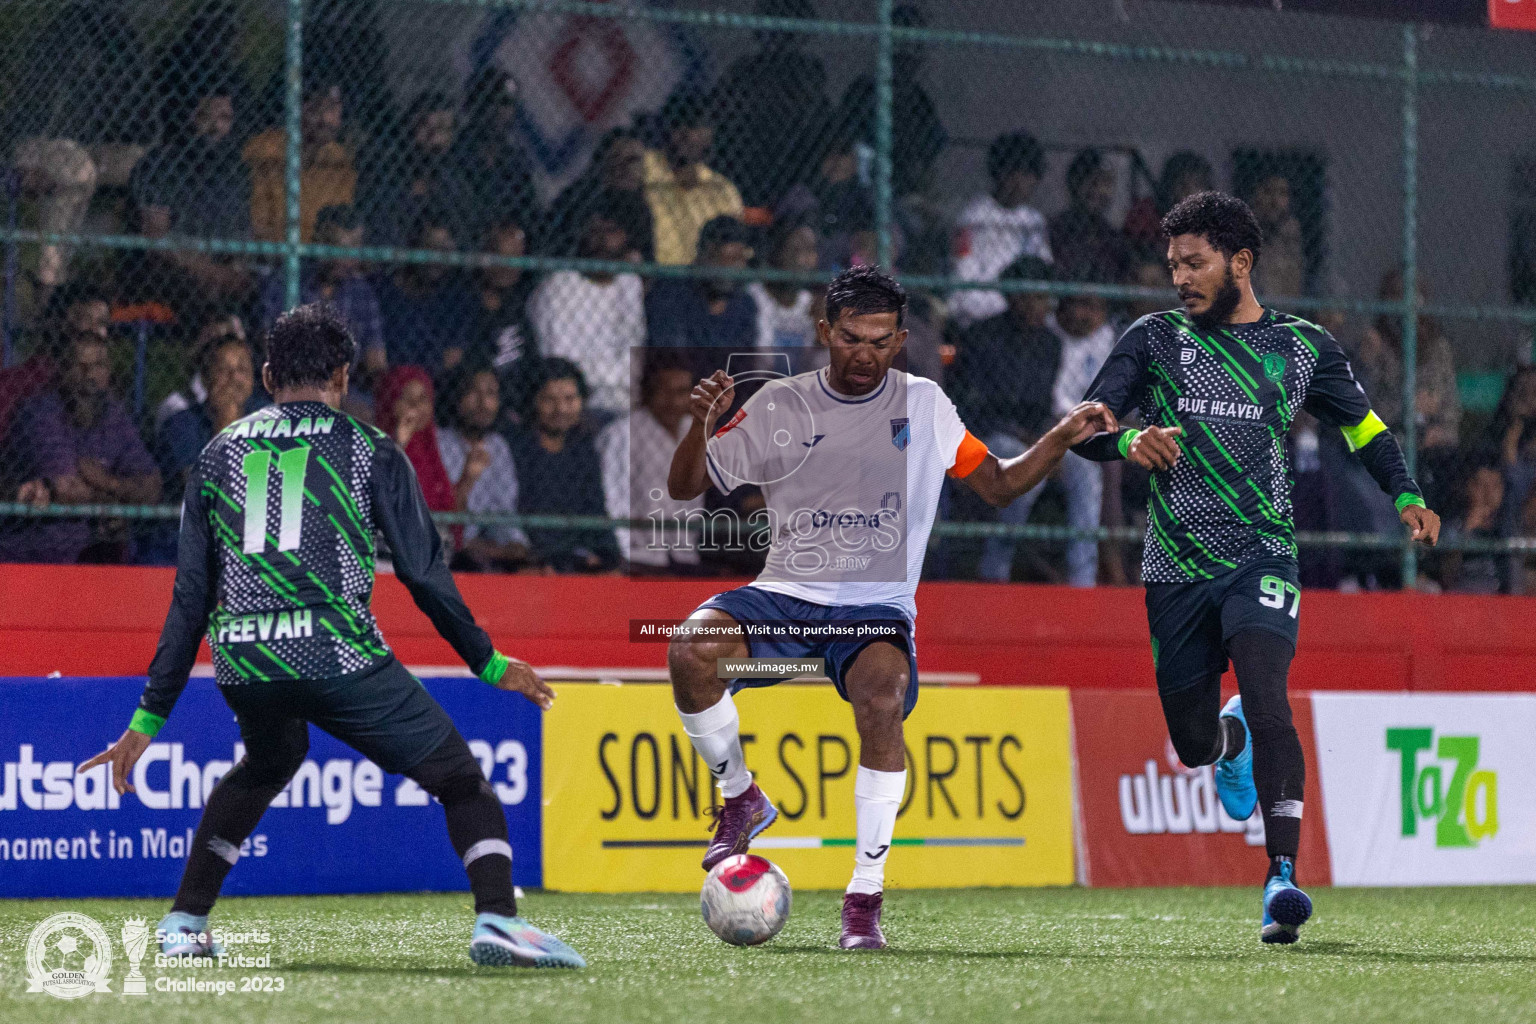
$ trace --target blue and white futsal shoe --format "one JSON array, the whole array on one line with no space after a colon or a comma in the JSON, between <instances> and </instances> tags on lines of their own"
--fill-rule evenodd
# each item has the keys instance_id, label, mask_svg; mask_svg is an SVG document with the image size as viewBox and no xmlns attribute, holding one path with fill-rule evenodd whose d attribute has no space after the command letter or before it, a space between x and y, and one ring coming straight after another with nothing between
<instances>
[{"instance_id":1,"label":"blue and white futsal shoe","mask_svg":"<svg viewBox=\"0 0 1536 1024\"><path fill-rule=\"evenodd\" d=\"M1253 813L1257 804L1257 794L1253 776L1252 736L1248 728L1241 704L1241 696L1234 696L1225 706L1219 716L1223 719L1234 719L1242 725L1244 736L1244 749L1234 757L1218 761L1215 765L1215 784L1218 796L1227 814L1236 821L1246 821Z\"/></svg>"},{"instance_id":2,"label":"blue and white futsal shoe","mask_svg":"<svg viewBox=\"0 0 1536 1024\"><path fill-rule=\"evenodd\" d=\"M1270 878L1265 885L1260 939L1265 943L1289 944L1298 941L1299 927L1309 919L1313 910L1310 898L1292 882L1293 866L1288 859L1282 865L1280 874Z\"/></svg>"},{"instance_id":3,"label":"blue and white futsal shoe","mask_svg":"<svg viewBox=\"0 0 1536 1024\"><path fill-rule=\"evenodd\" d=\"M183 912L171 912L157 925L157 933L164 936L161 946L162 954L168 956L222 956L224 951L221 944L213 940L208 930L208 919L206 915L198 916Z\"/></svg>"},{"instance_id":4,"label":"blue and white futsal shoe","mask_svg":"<svg viewBox=\"0 0 1536 1024\"><path fill-rule=\"evenodd\" d=\"M482 912L477 918L470 946L470 957L477 964L484 966L526 966L546 968L582 968L587 966L585 959L558 939L542 931L520 917L510 917Z\"/></svg>"}]
</instances>

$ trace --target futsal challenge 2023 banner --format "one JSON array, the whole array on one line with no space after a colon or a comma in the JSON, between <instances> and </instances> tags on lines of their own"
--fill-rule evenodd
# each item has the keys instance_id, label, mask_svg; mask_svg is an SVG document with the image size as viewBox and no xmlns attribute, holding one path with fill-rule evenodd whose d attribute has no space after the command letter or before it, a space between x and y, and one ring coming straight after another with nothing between
<instances>
[{"instance_id":1,"label":"futsal challenge 2023 banner","mask_svg":"<svg viewBox=\"0 0 1536 1024\"><path fill-rule=\"evenodd\" d=\"M194 679L133 773L134 793L116 794L104 764L79 775L76 768L121 734L143 687L143 678L0 679L0 897L171 896L175 891L207 795L244 752L233 716L210 679ZM244 844L224 891L231 895L362 892L466 889L465 873L446 836L442 811L423 790L401 776L391 775L313 726L308 757ZM541 733L538 709L519 696L497 691L471 678L427 680L424 685L456 721L506 810L514 852L514 877L522 885L539 885Z\"/></svg>"},{"instance_id":2,"label":"futsal challenge 2023 banner","mask_svg":"<svg viewBox=\"0 0 1536 1024\"><path fill-rule=\"evenodd\" d=\"M908 783L887 866L887 885L897 887L1063 885L1073 881L1072 788L1068 696L1063 688L926 688L906 726ZM551 889L593 891L695 891L717 789L683 731L667 686L566 684L545 720L544 829L545 885ZM783 684L737 695L747 765L780 811L780 819L752 845L780 865L798 888L842 889L852 871L855 822L853 793L859 750L851 707L829 686Z\"/></svg>"}]
</instances>

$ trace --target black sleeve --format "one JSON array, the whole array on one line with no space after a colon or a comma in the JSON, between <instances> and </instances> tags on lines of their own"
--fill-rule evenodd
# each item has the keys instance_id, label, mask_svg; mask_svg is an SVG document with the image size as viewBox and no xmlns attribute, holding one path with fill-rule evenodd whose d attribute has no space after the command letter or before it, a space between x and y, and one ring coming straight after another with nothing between
<instances>
[{"instance_id":1,"label":"black sleeve","mask_svg":"<svg viewBox=\"0 0 1536 1024\"><path fill-rule=\"evenodd\" d=\"M491 660L495 648L486 632L478 626L456 587L445 561L441 539L433 522L414 470L405 454L393 441L381 438L375 453L371 484L373 515L391 551L396 575L407 588L417 606L427 615L440 635L450 643L462 659L478 676Z\"/></svg>"},{"instance_id":2,"label":"black sleeve","mask_svg":"<svg viewBox=\"0 0 1536 1024\"><path fill-rule=\"evenodd\" d=\"M1145 329L1139 320L1120 339L1083 397L1084 401L1103 402L1117 418L1125 416L1140 405L1148 361L1148 344ZM1072 451L1085 458L1096 461L1114 461L1124 457L1119 448L1120 437L1127 432L1123 429L1117 432L1097 434L1073 447Z\"/></svg>"},{"instance_id":3,"label":"black sleeve","mask_svg":"<svg viewBox=\"0 0 1536 1024\"><path fill-rule=\"evenodd\" d=\"M1422 492L1409 473L1400 447L1394 435L1373 411L1363 388L1353 374L1349 361L1336 341L1324 331L1310 332L1318 347L1318 359L1304 403L1304 409L1326 424L1340 429L1349 447L1385 493L1394 500L1400 510L1407 504L1423 504Z\"/></svg>"},{"instance_id":4,"label":"black sleeve","mask_svg":"<svg viewBox=\"0 0 1536 1024\"><path fill-rule=\"evenodd\" d=\"M202 476L195 466L189 473L182 507L177 567L171 605L148 674L148 679L139 703L140 710L163 720L168 716L186 685L213 610L215 598L215 558L207 509L201 492Z\"/></svg>"}]
</instances>

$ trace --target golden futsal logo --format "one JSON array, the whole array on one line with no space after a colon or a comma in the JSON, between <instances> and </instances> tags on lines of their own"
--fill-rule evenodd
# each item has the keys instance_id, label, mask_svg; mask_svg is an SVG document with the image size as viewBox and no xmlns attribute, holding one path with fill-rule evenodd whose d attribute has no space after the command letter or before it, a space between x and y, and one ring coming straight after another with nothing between
<instances>
[{"instance_id":1,"label":"golden futsal logo","mask_svg":"<svg viewBox=\"0 0 1536 1024\"><path fill-rule=\"evenodd\" d=\"M43 992L60 999L72 999L98 992L109 992L112 947L107 933L96 920L79 913L60 913L47 918L35 927L25 948L29 993Z\"/></svg>"}]
</instances>

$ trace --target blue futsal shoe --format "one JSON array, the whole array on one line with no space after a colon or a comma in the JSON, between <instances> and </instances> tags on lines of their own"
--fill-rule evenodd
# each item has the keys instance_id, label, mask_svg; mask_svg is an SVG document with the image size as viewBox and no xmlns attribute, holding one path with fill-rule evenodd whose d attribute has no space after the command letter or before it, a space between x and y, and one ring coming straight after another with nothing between
<instances>
[{"instance_id":1,"label":"blue futsal shoe","mask_svg":"<svg viewBox=\"0 0 1536 1024\"><path fill-rule=\"evenodd\" d=\"M1257 804L1257 794L1253 776L1252 736L1247 726L1239 696L1234 696L1225 706L1220 714L1221 719L1233 718L1242 725L1245 740L1243 750L1234 757L1215 762L1215 784L1218 796L1227 814L1236 821L1245 821L1253 814Z\"/></svg>"},{"instance_id":2,"label":"blue futsal shoe","mask_svg":"<svg viewBox=\"0 0 1536 1024\"><path fill-rule=\"evenodd\" d=\"M1297 942L1299 935L1299 927L1309 919L1313 910L1310 898L1292 882L1293 864L1287 859L1282 865L1280 874L1270 878L1265 885L1261 929L1261 939L1263 943L1286 944Z\"/></svg>"},{"instance_id":3,"label":"blue futsal shoe","mask_svg":"<svg viewBox=\"0 0 1536 1024\"><path fill-rule=\"evenodd\" d=\"M470 946L470 957L477 964L484 966L525 966L547 968L583 968L587 966L585 959L558 939L542 931L520 917L510 917L482 912L477 918Z\"/></svg>"},{"instance_id":4,"label":"blue futsal shoe","mask_svg":"<svg viewBox=\"0 0 1536 1024\"><path fill-rule=\"evenodd\" d=\"M208 930L208 919L206 915L198 916L183 912L171 912L158 924L156 934L164 936L161 946L162 954L168 956L222 956L224 951L221 944L213 940Z\"/></svg>"}]
</instances>

